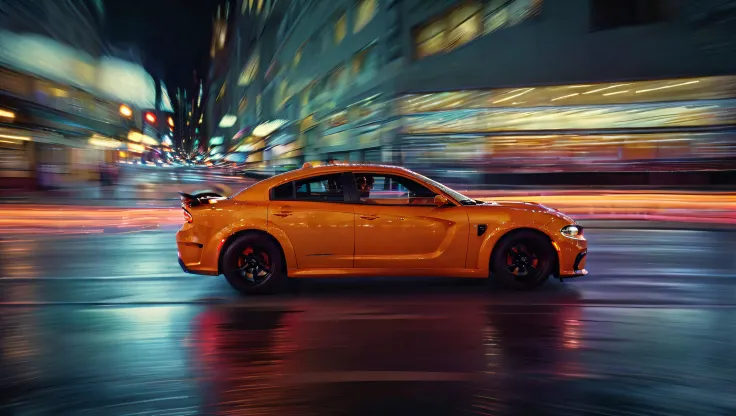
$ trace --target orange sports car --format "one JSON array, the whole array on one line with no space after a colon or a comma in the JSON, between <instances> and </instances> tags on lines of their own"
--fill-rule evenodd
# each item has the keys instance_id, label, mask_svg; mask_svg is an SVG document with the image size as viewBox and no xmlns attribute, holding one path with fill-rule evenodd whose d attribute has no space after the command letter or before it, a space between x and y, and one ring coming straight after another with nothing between
<instances>
[{"instance_id":1,"label":"orange sports car","mask_svg":"<svg viewBox=\"0 0 736 416\"><path fill-rule=\"evenodd\" d=\"M314 167L307 164L302 168L263 180L228 198L208 192L191 195L181 193L185 222L176 237L180 265L188 274L223 275L233 287L245 293L274 292L290 278L357 276L437 276L493 279L506 286L527 289L541 285L552 275L561 278L585 275L586 240L581 227L562 213L535 203L509 202L481 202L465 196L433 180L401 167L374 165L342 164Z\"/></svg>"}]
</instances>

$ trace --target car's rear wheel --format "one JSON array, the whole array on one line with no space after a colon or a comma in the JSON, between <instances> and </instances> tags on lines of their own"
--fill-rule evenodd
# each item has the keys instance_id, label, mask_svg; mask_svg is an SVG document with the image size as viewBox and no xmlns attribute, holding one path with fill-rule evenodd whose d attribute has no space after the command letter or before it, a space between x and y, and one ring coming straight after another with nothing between
<instances>
[{"instance_id":1,"label":"car's rear wheel","mask_svg":"<svg viewBox=\"0 0 736 416\"><path fill-rule=\"evenodd\" d=\"M223 273L232 287L245 294L252 294L273 293L279 291L287 278L281 252L275 242L267 236L256 234L248 234L237 238L228 248L223 255L222 266Z\"/></svg>"},{"instance_id":2,"label":"car's rear wheel","mask_svg":"<svg viewBox=\"0 0 736 416\"><path fill-rule=\"evenodd\" d=\"M553 271L555 264L555 252L548 239L534 231L519 231L504 237L498 244L491 260L491 268L493 281L504 287L526 290L538 287L545 283Z\"/></svg>"}]
</instances>

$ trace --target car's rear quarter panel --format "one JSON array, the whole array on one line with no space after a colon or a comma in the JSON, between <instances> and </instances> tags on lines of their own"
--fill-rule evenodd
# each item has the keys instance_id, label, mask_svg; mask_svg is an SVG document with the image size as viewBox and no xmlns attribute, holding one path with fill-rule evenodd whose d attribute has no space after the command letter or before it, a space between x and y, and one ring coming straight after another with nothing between
<instances>
[{"instance_id":1,"label":"car's rear quarter panel","mask_svg":"<svg viewBox=\"0 0 736 416\"><path fill-rule=\"evenodd\" d=\"M182 260L188 268L202 272L219 273L218 262L221 248L230 237L243 230L256 230L266 232L267 228L267 211L268 203L264 201L250 202L233 201L229 200L210 205L191 208L189 210L194 219L192 224L185 224L177 235L177 243Z\"/></svg>"}]
</instances>

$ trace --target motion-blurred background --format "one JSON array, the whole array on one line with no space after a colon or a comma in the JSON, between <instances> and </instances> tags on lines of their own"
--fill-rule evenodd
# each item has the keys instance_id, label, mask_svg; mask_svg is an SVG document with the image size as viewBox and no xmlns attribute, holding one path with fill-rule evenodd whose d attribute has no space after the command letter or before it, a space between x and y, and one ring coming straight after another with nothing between
<instances>
[{"instance_id":1,"label":"motion-blurred background","mask_svg":"<svg viewBox=\"0 0 736 416\"><path fill-rule=\"evenodd\" d=\"M404 165L481 198L513 197L539 199L575 213L606 215L667 215L723 221L733 212L736 159L736 83L735 2L719 0L683 1L647 0L517 0L433 1L407 0L309 1L245 0L208 2L67 0L49 1L3 0L0 6L0 197L5 202L127 204L176 199L176 192L215 187L226 194L261 178L298 167L305 162L346 161Z\"/></svg>"},{"instance_id":2,"label":"motion-blurred background","mask_svg":"<svg viewBox=\"0 0 736 416\"><path fill-rule=\"evenodd\" d=\"M736 311L736 0L0 0L0 414L23 415L255 415L491 414L496 415L734 415ZM174 234L184 221L177 192L210 189L228 195L261 179L302 165L332 161L402 164L476 198L537 201L570 214L584 226L589 245L588 276L568 283L552 282L536 293L513 293L426 279L304 282L301 290L272 297L238 297L222 278L185 275L178 265Z\"/></svg>"}]
</instances>

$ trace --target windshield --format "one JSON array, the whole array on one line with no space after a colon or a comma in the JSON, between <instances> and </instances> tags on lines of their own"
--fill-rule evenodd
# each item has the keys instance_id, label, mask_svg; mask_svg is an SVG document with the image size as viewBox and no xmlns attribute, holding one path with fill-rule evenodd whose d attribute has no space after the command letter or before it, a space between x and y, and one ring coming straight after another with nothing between
<instances>
[{"instance_id":1,"label":"windshield","mask_svg":"<svg viewBox=\"0 0 736 416\"><path fill-rule=\"evenodd\" d=\"M435 187L441 190L459 202L465 204L475 204L475 200L464 195L438 182L419 174L414 172L418 179Z\"/></svg>"}]
</instances>

